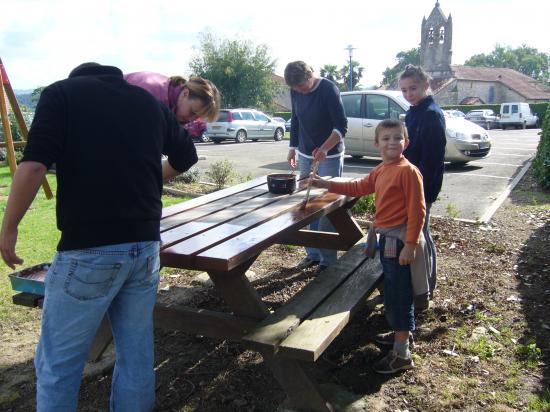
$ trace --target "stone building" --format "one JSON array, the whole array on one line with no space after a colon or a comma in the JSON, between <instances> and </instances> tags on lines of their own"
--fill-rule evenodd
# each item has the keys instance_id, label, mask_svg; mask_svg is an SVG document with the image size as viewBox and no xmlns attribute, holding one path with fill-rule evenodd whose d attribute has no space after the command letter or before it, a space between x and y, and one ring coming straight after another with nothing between
<instances>
[{"instance_id":1,"label":"stone building","mask_svg":"<svg viewBox=\"0 0 550 412\"><path fill-rule=\"evenodd\" d=\"M273 103L275 110L280 111L291 111L291 103L290 90L288 86L287 86L283 77L275 74L272 74L273 81L274 80L281 85L281 92L275 97Z\"/></svg>"},{"instance_id":2,"label":"stone building","mask_svg":"<svg viewBox=\"0 0 550 412\"><path fill-rule=\"evenodd\" d=\"M452 52L452 36L453 24L451 14L447 18L441 8L438 0L428 18L423 18L421 28L420 57L421 65L432 78L430 85L435 99L440 105L489 103L498 104L505 102L527 102L532 103L550 100L550 88L528 76L512 69L506 68L475 67L451 64Z\"/></svg>"}]
</instances>

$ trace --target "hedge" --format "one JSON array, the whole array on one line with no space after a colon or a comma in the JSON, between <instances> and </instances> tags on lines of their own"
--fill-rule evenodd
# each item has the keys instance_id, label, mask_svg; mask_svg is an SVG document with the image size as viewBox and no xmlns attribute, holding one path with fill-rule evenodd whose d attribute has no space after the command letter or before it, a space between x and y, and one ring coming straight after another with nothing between
<instances>
[{"instance_id":1,"label":"hedge","mask_svg":"<svg viewBox=\"0 0 550 412\"><path fill-rule=\"evenodd\" d=\"M274 112L273 117L281 117L287 120L291 118L291 112Z\"/></svg>"},{"instance_id":2,"label":"hedge","mask_svg":"<svg viewBox=\"0 0 550 412\"><path fill-rule=\"evenodd\" d=\"M547 109L542 126L541 136L533 164L534 177L543 189L550 189L550 110Z\"/></svg>"}]
</instances>

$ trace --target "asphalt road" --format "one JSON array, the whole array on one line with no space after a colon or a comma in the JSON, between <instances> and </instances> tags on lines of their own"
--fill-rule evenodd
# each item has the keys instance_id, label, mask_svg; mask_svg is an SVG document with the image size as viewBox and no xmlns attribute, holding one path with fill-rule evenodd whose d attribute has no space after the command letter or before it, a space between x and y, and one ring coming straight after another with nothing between
<instances>
[{"instance_id":1,"label":"asphalt road","mask_svg":"<svg viewBox=\"0 0 550 412\"><path fill-rule=\"evenodd\" d=\"M524 167L535 154L539 139L538 133L541 129L511 130L497 130L489 130L492 141L491 155L485 159L471 162L464 166L453 166L447 165L442 190L438 200L433 206L432 213L436 216L449 216L469 220L480 220L487 221L511 189L514 179L518 177ZM289 170L286 160L288 141L277 142L273 141L247 142L240 145L230 141L219 144L207 143L197 143L197 150L205 159L199 161L198 166L201 171L203 180L207 180L204 173L212 163L226 158L233 163L237 172L241 175L255 177L274 172L285 172ZM379 161L365 158L358 160L345 157L344 176L357 177L363 176L375 167Z\"/></svg>"}]
</instances>

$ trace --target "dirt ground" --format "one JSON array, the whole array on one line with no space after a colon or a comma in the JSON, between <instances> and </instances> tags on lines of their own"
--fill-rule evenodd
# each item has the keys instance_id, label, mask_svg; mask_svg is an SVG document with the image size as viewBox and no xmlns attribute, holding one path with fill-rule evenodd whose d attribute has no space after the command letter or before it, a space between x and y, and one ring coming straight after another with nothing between
<instances>
[{"instance_id":1,"label":"dirt ground","mask_svg":"<svg viewBox=\"0 0 550 412\"><path fill-rule=\"evenodd\" d=\"M432 224L439 252L438 286L431 309L418 316L414 353L415 369L393 376L379 376L370 367L383 353L372 341L374 334L387 330L382 305L367 307L358 314L311 369L319 382L337 385L365 400L370 411L402 411L441 410L490 411L543 410L550 405L550 242L550 209L540 206L535 197L526 198L525 190L537 190L528 174L487 225L475 225L446 218L434 218ZM240 344L156 330L157 411L276 411L286 397L257 353L247 350ZM32 354L37 338L39 310L35 321L2 329L0 363L0 409L7 411L28 411L34 409L34 376L32 366ZM275 309L313 278L312 271L296 271L293 266L303 257L303 249L275 246L260 256L251 269L259 277L253 284L271 308ZM197 282L197 272L170 272L164 276L158 299L165 301L184 300L188 303L204 308L221 302L215 291ZM109 362L102 372L83 378L79 411L107 411L112 369ZM548 403L532 403L535 395L544 397Z\"/></svg>"}]
</instances>

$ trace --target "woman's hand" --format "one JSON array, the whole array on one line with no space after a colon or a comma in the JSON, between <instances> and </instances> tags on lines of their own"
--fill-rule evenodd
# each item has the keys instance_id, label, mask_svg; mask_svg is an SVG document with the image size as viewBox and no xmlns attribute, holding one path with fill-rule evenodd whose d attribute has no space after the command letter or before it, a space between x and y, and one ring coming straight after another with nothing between
<instances>
[{"instance_id":1,"label":"woman's hand","mask_svg":"<svg viewBox=\"0 0 550 412\"><path fill-rule=\"evenodd\" d=\"M295 169L297 165L296 158L296 153L295 149L289 149L287 156L287 160L289 165L292 169Z\"/></svg>"},{"instance_id":2,"label":"woman's hand","mask_svg":"<svg viewBox=\"0 0 550 412\"><path fill-rule=\"evenodd\" d=\"M402 265L406 265L411 264L415 257L417 245L412 243L405 243L405 244L399 256L399 264Z\"/></svg>"}]
</instances>

